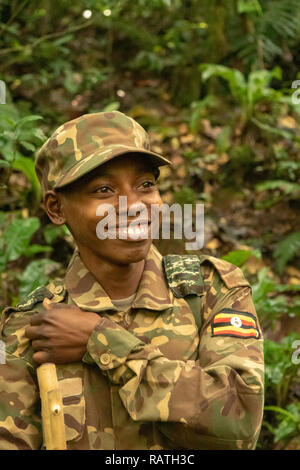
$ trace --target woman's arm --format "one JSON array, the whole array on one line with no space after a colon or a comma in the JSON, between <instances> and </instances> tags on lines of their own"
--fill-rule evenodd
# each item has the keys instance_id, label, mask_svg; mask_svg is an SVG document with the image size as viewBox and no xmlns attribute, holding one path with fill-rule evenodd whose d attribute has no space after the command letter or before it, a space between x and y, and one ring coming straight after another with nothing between
<instances>
[{"instance_id":1,"label":"woman's arm","mask_svg":"<svg viewBox=\"0 0 300 470\"><path fill-rule=\"evenodd\" d=\"M158 348L142 342L135 336L105 317L98 323L90 337L83 362L95 362L112 383L120 385L119 394L126 409L133 420L158 422L161 429L177 447L194 449L201 448L211 448L250 449L255 447L261 424L263 409L263 343L258 324L257 329L259 337L255 337L221 336L212 334L212 326L216 315L224 309L247 313L257 318L249 287L236 287L228 289L217 275L207 293L204 308L207 314L207 318L202 328L199 345L199 359L195 361L168 360Z\"/></svg>"}]
</instances>

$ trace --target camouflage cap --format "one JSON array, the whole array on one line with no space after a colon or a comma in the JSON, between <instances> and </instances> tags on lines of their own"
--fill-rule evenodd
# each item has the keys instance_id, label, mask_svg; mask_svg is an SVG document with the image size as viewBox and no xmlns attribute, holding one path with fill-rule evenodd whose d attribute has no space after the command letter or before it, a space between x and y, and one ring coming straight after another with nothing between
<instances>
[{"instance_id":1,"label":"camouflage cap","mask_svg":"<svg viewBox=\"0 0 300 470\"><path fill-rule=\"evenodd\" d=\"M168 159L151 151L148 134L135 120L118 111L112 112L103 112L83 115L60 126L44 144L37 153L35 166L37 174L44 192L50 189L61 188L73 182L97 167L118 156L131 152L140 153L152 160L156 167L172 163Z\"/></svg>"}]
</instances>

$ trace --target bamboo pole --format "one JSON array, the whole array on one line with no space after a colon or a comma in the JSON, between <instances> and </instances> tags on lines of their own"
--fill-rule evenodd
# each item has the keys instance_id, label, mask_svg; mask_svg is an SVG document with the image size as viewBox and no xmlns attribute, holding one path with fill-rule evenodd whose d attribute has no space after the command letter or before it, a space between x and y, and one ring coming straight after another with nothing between
<instances>
[{"instance_id":1,"label":"bamboo pole","mask_svg":"<svg viewBox=\"0 0 300 470\"><path fill-rule=\"evenodd\" d=\"M61 394L59 388L55 364L51 363L45 363L38 367L37 371L37 375L40 391L42 411L42 418L44 442L47 450L66 450L66 444L64 420L63 407Z\"/></svg>"}]
</instances>

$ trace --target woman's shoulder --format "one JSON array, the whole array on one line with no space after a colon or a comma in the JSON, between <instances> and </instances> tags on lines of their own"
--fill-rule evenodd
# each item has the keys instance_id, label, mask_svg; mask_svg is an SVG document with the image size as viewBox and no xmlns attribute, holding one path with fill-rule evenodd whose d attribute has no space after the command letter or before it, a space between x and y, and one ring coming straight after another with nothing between
<instances>
[{"instance_id":1,"label":"woman's shoulder","mask_svg":"<svg viewBox=\"0 0 300 470\"><path fill-rule=\"evenodd\" d=\"M19 357L26 359L28 352L30 357L31 356L29 340L25 336L25 329L30 323L30 319L32 315L44 311L43 300L46 298L50 299L54 302L60 302L64 301L66 295L66 291L63 280L58 279L50 282L48 286L40 286L35 289L21 302L15 306L9 306L4 308L1 314L0 323L0 340L5 343L6 352Z\"/></svg>"},{"instance_id":2,"label":"woman's shoulder","mask_svg":"<svg viewBox=\"0 0 300 470\"><path fill-rule=\"evenodd\" d=\"M249 282L245 277L241 269L225 260L208 255L186 254L181 255L177 254L164 255L162 259L164 269L169 285L173 291L179 295L180 292L186 294L200 294L204 287L204 282L211 282L216 279L225 284L228 289L235 287L249 286Z\"/></svg>"}]
</instances>

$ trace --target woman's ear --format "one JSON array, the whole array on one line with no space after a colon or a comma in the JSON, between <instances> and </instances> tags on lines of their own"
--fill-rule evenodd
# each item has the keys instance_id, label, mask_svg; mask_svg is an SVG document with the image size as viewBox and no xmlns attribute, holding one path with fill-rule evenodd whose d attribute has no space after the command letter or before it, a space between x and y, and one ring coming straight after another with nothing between
<instances>
[{"instance_id":1,"label":"woman's ear","mask_svg":"<svg viewBox=\"0 0 300 470\"><path fill-rule=\"evenodd\" d=\"M57 225L63 225L66 221L66 219L64 215L63 206L63 196L60 194L52 190L50 190L46 192L44 199L44 204L45 210L48 216L53 223Z\"/></svg>"}]
</instances>

